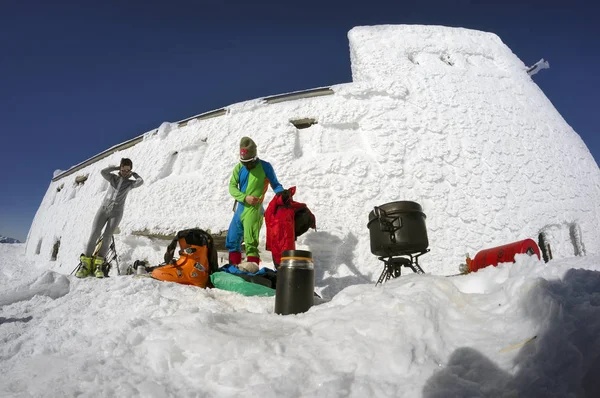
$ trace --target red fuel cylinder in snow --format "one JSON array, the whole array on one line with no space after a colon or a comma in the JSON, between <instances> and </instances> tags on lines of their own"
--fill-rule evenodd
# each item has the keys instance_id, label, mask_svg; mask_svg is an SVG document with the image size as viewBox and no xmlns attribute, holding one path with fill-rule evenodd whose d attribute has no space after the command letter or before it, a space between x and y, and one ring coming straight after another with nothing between
<instances>
[{"instance_id":1,"label":"red fuel cylinder in snow","mask_svg":"<svg viewBox=\"0 0 600 398\"><path fill-rule=\"evenodd\" d=\"M490 265L497 266L498 263L513 262L516 254L522 254L537 255L538 259L540 259L540 251L536 242L531 239L527 239L520 241L505 245L483 250L477 253L473 259L467 259L467 264L470 272L474 272Z\"/></svg>"}]
</instances>

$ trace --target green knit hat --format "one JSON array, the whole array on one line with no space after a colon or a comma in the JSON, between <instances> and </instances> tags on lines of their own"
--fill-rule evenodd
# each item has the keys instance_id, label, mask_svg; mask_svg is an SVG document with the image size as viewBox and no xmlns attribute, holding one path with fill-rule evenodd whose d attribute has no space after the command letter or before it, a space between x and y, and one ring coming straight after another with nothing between
<instances>
[{"instance_id":1,"label":"green knit hat","mask_svg":"<svg viewBox=\"0 0 600 398\"><path fill-rule=\"evenodd\" d=\"M242 137L240 144L240 162L250 162L255 160L257 155L257 148L255 142L251 138L247 137Z\"/></svg>"}]
</instances>

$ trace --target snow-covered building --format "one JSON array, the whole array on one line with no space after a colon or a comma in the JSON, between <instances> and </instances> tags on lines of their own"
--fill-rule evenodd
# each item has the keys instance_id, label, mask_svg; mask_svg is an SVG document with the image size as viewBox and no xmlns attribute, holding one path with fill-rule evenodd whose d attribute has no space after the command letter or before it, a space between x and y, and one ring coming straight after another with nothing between
<instances>
[{"instance_id":1,"label":"snow-covered building","mask_svg":"<svg viewBox=\"0 0 600 398\"><path fill-rule=\"evenodd\" d=\"M545 236L555 258L597 253L599 240L600 169L578 134L567 124L526 71L527 67L495 34L459 28L407 25L355 27L348 33L353 79L350 83L251 100L161 126L54 176L32 224L27 241L27 256L44 261L53 261L52 268L67 273L73 270L91 232L92 221L108 186L99 171L125 157L133 159L134 169L146 180L144 185L130 193L116 243L122 262L143 258L159 264L164 248L154 239L190 227L199 227L217 234L227 230L232 214L233 200L228 193L228 182L237 158L240 137L249 135L258 143L258 156L272 163L283 187L297 186L296 200L307 203L317 217L317 229L301 236L297 246L312 250L317 271L317 286L335 286L337 280L375 281L383 265L370 251L368 214L376 206L403 199L417 202L423 206L431 251L419 261L430 274L455 274L467 253L524 239ZM262 258L269 261L271 255L264 248L264 227ZM274 195L270 190L265 203Z\"/></svg>"}]
</instances>

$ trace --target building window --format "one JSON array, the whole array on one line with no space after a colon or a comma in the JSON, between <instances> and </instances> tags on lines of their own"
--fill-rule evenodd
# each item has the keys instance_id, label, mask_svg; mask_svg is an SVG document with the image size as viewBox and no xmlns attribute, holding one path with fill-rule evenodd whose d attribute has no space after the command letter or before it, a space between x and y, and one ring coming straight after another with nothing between
<instances>
[{"instance_id":1,"label":"building window","mask_svg":"<svg viewBox=\"0 0 600 398\"><path fill-rule=\"evenodd\" d=\"M84 185L87 180L87 176L88 176L87 174L85 175L75 177L75 185Z\"/></svg>"},{"instance_id":2,"label":"building window","mask_svg":"<svg viewBox=\"0 0 600 398\"><path fill-rule=\"evenodd\" d=\"M58 239L54 244L52 250L51 259L49 260L53 261L56 261L60 246L60 239Z\"/></svg>"},{"instance_id":3,"label":"building window","mask_svg":"<svg viewBox=\"0 0 600 398\"><path fill-rule=\"evenodd\" d=\"M317 123L316 119L310 118L301 118L303 119L290 120L290 124L291 123L298 129L304 129L309 127Z\"/></svg>"},{"instance_id":4,"label":"building window","mask_svg":"<svg viewBox=\"0 0 600 398\"><path fill-rule=\"evenodd\" d=\"M75 178L75 185L80 186L78 185L83 185L88 178L88 175L80 175Z\"/></svg>"},{"instance_id":5,"label":"building window","mask_svg":"<svg viewBox=\"0 0 600 398\"><path fill-rule=\"evenodd\" d=\"M546 234L545 236L544 232L540 232L538 236L538 245L540 249L543 259L546 263L552 259L552 254L550 245L547 241Z\"/></svg>"}]
</instances>

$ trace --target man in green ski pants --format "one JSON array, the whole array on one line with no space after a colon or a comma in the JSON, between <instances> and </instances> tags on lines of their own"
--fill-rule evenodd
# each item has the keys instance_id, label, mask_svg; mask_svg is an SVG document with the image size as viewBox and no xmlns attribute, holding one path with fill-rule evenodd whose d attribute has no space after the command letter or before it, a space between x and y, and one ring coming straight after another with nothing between
<instances>
[{"instance_id":1,"label":"man in green ski pants","mask_svg":"<svg viewBox=\"0 0 600 398\"><path fill-rule=\"evenodd\" d=\"M229 263L233 265L239 265L242 259L241 250L242 239L245 243L246 261L260 265L260 255L258 249L260 228L262 227L264 210L262 206L264 195L270 184L276 194L290 197L289 194L278 181L272 166L269 162L257 158L257 148L255 142L250 137L243 137L240 142L240 162L234 167L229 185L229 193L236 199L236 209L226 237L226 247L229 251Z\"/></svg>"}]
</instances>

